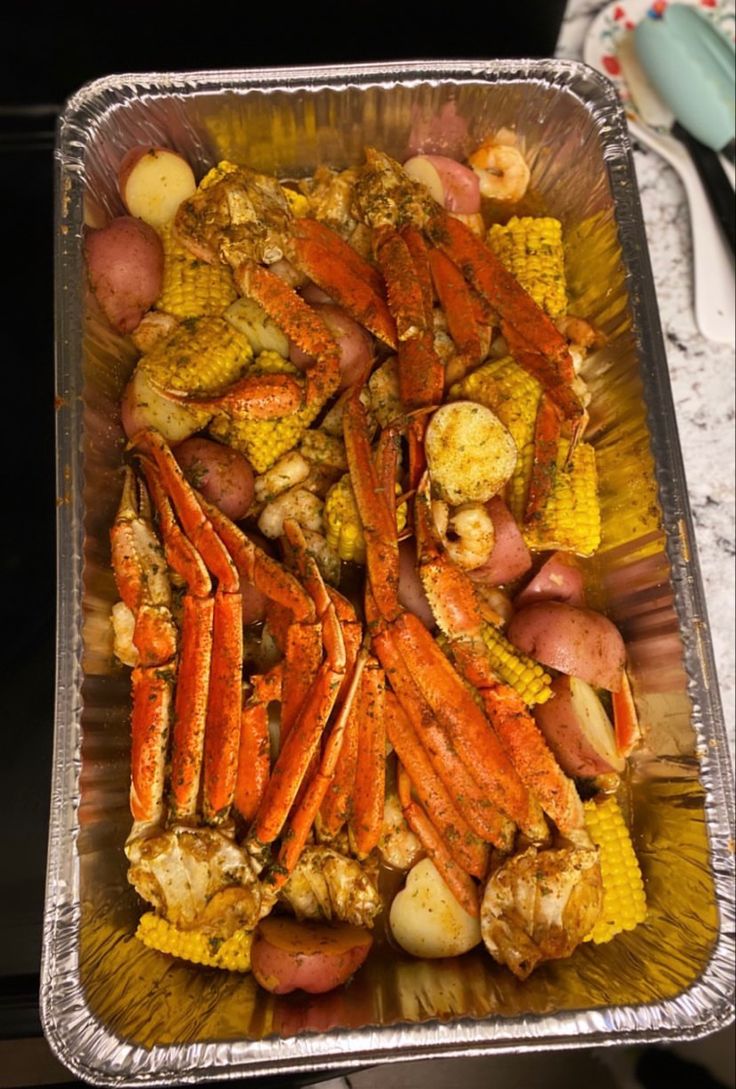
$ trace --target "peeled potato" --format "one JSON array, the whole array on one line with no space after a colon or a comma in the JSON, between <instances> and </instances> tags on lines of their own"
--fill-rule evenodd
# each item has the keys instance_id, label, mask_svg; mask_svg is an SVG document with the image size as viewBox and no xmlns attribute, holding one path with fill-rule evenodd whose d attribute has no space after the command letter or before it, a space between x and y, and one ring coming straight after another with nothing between
<instances>
[{"instance_id":1,"label":"peeled potato","mask_svg":"<svg viewBox=\"0 0 736 1089\"><path fill-rule=\"evenodd\" d=\"M434 487L446 501L453 505L469 502L485 503L498 493L512 474L516 464L517 448L511 435L495 414L486 407L471 401L457 401L442 406L433 415L427 428L425 443L426 456Z\"/></svg>"},{"instance_id":2,"label":"peeled potato","mask_svg":"<svg viewBox=\"0 0 736 1089\"><path fill-rule=\"evenodd\" d=\"M433 958L450 957L465 953L481 942L480 920L469 915L456 900L443 880L431 859L425 858L414 866L408 875L405 887L392 901L389 920L393 937L406 952L418 957Z\"/></svg>"}]
</instances>

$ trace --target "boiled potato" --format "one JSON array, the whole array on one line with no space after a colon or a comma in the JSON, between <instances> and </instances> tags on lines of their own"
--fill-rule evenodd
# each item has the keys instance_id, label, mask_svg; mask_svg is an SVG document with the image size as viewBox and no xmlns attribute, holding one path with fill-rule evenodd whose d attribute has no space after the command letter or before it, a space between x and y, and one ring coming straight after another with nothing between
<instances>
[{"instance_id":1,"label":"boiled potato","mask_svg":"<svg viewBox=\"0 0 736 1089\"><path fill-rule=\"evenodd\" d=\"M559 676L552 683L553 698L534 708L534 718L561 768L572 777L592 777L603 774L622 773L626 762L617 753L613 727L593 688L577 677Z\"/></svg>"},{"instance_id":2,"label":"boiled potato","mask_svg":"<svg viewBox=\"0 0 736 1089\"><path fill-rule=\"evenodd\" d=\"M244 518L253 501L254 491L254 474L251 465L242 454L232 448L202 437L194 437L186 440L176 447L175 454L178 462L188 480L212 503L232 520L237 521Z\"/></svg>"},{"instance_id":3,"label":"boiled potato","mask_svg":"<svg viewBox=\"0 0 736 1089\"><path fill-rule=\"evenodd\" d=\"M331 990L345 982L364 962L372 945L372 934L358 927L344 925L336 926L279 916L271 916L262 920L255 933L251 953L252 969L255 979L265 989L275 994L285 994L297 989L317 994Z\"/></svg>"},{"instance_id":4,"label":"boiled potato","mask_svg":"<svg viewBox=\"0 0 736 1089\"><path fill-rule=\"evenodd\" d=\"M433 415L427 428L425 443L426 456L434 488L446 501L455 506L468 502L485 503L500 491L513 472L517 458L517 448L511 435L495 414L485 406L469 401L457 401L442 406Z\"/></svg>"},{"instance_id":5,"label":"boiled potato","mask_svg":"<svg viewBox=\"0 0 736 1089\"><path fill-rule=\"evenodd\" d=\"M513 616L507 632L508 638L519 650L545 665L565 674L582 679L592 685L615 692L620 689L626 654L624 642L616 626L606 616L592 610L576 607L560 601L541 601L526 606Z\"/></svg>"},{"instance_id":6,"label":"boiled potato","mask_svg":"<svg viewBox=\"0 0 736 1089\"><path fill-rule=\"evenodd\" d=\"M268 350L274 351L285 358L289 355L289 343L288 338L255 300L244 298L240 298L233 302L224 313L224 319L247 338L255 354Z\"/></svg>"},{"instance_id":7,"label":"boiled potato","mask_svg":"<svg viewBox=\"0 0 736 1089\"><path fill-rule=\"evenodd\" d=\"M131 215L154 227L161 227L172 219L182 201L192 196L196 189L196 181L190 165L182 156L168 148L145 146L130 148L121 162L118 173L119 190L126 208Z\"/></svg>"},{"instance_id":8,"label":"boiled potato","mask_svg":"<svg viewBox=\"0 0 736 1089\"><path fill-rule=\"evenodd\" d=\"M391 906L389 921L392 935L403 949L414 956L428 958L450 957L465 953L481 942L480 921L468 914L453 896L431 859L425 858L414 866L408 875L405 888L395 897Z\"/></svg>"},{"instance_id":9,"label":"boiled potato","mask_svg":"<svg viewBox=\"0 0 736 1089\"><path fill-rule=\"evenodd\" d=\"M119 333L130 334L139 324L144 314L154 303L161 293L164 258L162 243L155 230L139 220L126 215L112 220L106 227L86 232L84 246L90 285L108 321Z\"/></svg>"},{"instance_id":10,"label":"boiled potato","mask_svg":"<svg viewBox=\"0 0 736 1089\"><path fill-rule=\"evenodd\" d=\"M205 410L193 408L168 398L153 386L147 375L144 367L138 366L124 391L121 403L121 420L126 435L130 440L138 431L151 427L156 428L170 444L180 443L205 426L209 421L211 414Z\"/></svg>"}]
</instances>

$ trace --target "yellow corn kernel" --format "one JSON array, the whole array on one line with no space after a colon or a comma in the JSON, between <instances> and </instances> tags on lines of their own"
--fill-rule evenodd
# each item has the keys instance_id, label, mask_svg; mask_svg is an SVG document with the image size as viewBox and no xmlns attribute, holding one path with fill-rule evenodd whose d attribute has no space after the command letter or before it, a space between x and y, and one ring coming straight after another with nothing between
<instances>
[{"instance_id":1,"label":"yellow corn kernel","mask_svg":"<svg viewBox=\"0 0 736 1089\"><path fill-rule=\"evenodd\" d=\"M250 953L253 934L240 928L227 938L218 938L193 930L182 930L152 912L147 912L140 919L135 936L147 947L197 964L239 972L248 972L251 966Z\"/></svg>"},{"instance_id":2,"label":"yellow corn kernel","mask_svg":"<svg viewBox=\"0 0 736 1089\"><path fill-rule=\"evenodd\" d=\"M297 217L302 217L307 215L309 211L309 201L306 196L286 186L280 186L292 213Z\"/></svg>"},{"instance_id":3,"label":"yellow corn kernel","mask_svg":"<svg viewBox=\"0 0 736 1089\"><path fill-rule=\"evenodd\" d=\"M536 551L561 550L584 556L593 555L601 543L601 522L597 486L597 475L595 451L589 443L580 442L576 447L569 467L565 467L570 442L562 437L558 444L554 476L549 498L532 522L524 524L523 520L532 468L534 451L533 442L529 442L520 452L516 467L507 489L507 503L519 524L528 547Z\"/></svg>"},{"instance_id":4,"label":"yellow corn kernel","mask_svg":"<svg viewBox=\"0 0 736 1089\"><path fill-rule=\"evenodd\" d=\"M300 445L300 452L307 460L319 466L331 469L344 471L348 469L345 447L342 439L320 428L306 430Z\"/></svg>"},{"instance_id":5,"label":"yellow corn kernel","mask_svg":"<svg viewBox=\"0 0 736 1089\"><path fill-rule=\"evenodd\" d=\"M183 320L170 337L159 343L141 359L139 364L160 388L195 394L218 393L238 379L252 359L252 350L247 339L222 318L209 316Z\"/></svg>"},{"instance_id":6,"label":"yellow corn kernel","mask_svg":"<svg viewBox=\"0 0 736 1089\"><path fill-rule=\"evenodd\" d=\"M561 223L552 217L517 217L513 216L505 225L495 224L490 227L488 234L488 244L504 265L553 321L560 319L567 312L567 293Z\"/></svg>"},{"instance_id":7,"label":"yellow corn kernel","mask_svg":"<svg viewBox=\"0 0 736 1089\"><path fill-rule=\"evenodd\" d=\"M266 472L279 458L297 446L309 425L320 411L320 405L316 404L299 410L292 414L268 420L236 420L223 415L216 416L210 424L210 431L213 436L243 453L259 475ZM249 370L248 375L280 373L299 375L299 369L275 352L267 350L260 353Z\"/></svg>"},{"instance_id":8,"label":"yellow corn kernel","mask_svg":"<svg viewBox=\"0 0 736 1089\"><path fill-rule=\"evenodd\" d=\"M510 357L506 357L486 363L452 386L450 392L452 397L471 400L481 404L493 411L510 432L519 450L533 440L537 411L542 389L541 384Z\"/></svg>"},{"instance_id":9,"label":"yellow corn kernel","mask_svg":"<svg viewBox=\"0 0 736 1089\"><path fill-rule=\"evenodd\" d=\"M365 540L361 522L349 474L346 474L332 486L326 496L324 509L325 535L329 546L344 560L362 564L366 563ZM407 518L407 505L403 502L396 510L397 528L399 532L405 527ZM400 495L400 487L396 484L396 494Z\"/></svg>"},{"instance_id":10,"label":"yellow corn kernel","mask_svg":"<svg viewBox=\"0 0 736 1089\"><path fill-rule=\"evenodd\" d=\"M220 263L209 264L195 257L174 236L173 221L160 229L164 252L164 265L161 295L156 304L156 308L181 319L200 317L204 315L221 315L237 296L230 268Z\"/></svg>"},{"instance_id":11,"label":"yellow corn kernel","mask_svg":"<svg viewBox=\"0 0 736 1089\"><path fill-rule=\"evenodd\" d=\"M602 801L591 800L584 803L585 823L588 833L599 851L603 888L603 907L597 923L585 940L591 940L597 944L609 941L621 932L633 929L647 917L647 906L641 870L620 808L614 796L609 796Z\"/></svg>"},{"instance_id":12,"label":"yellow corn kernel","mask_svg":"<svg viewBox=\"0 0 736 1089\"><path fill-rule=\"evenodd\" d=\"M528 705L540 704L545 702L553 695L550 687L551 679L540 664L517 650L501 632L490 624L483 624L482 636L488 651L491 666L501 680L516 690Z\"/></svg>"},{"instance_id":13,"label":"yellow corn kernel","mask_svg":"<svg viewBox=\"0 0 736 1089\"><path fill-rule=\"evenodd\" d=\"M239 169L237 165L227 160L221 160L215 167L211 168L205 176L201 180L198 187L199 190L206 190L216 183L220 181L229 174L233 173Z\"/></svg>"}]
</instances>

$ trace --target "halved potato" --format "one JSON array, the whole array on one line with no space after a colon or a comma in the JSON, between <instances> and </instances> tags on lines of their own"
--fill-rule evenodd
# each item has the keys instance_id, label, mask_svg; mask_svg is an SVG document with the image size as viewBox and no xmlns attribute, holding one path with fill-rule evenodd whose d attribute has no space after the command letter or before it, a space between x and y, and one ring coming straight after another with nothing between
<instances>
[{"instance_id":1,"label":"halved potato","mask_svg":"<svg viewBox=\"0 0 736 1089\"><path fill-rule=\"evenodd\" d=\"M366 930L353 926L336 926L279 916L271 916L262 920L256 930L251 951L252 971L258 983L273 994L284 994L299 989L312 993L324 993L344 983L364 962L372 945L372 935Z\"/></svg>"},{"instance_id":2,"label":"halved potato","mask_svg":"<svg viewBox=\"0 0 736 1089\"><path fill-rule=\"evenodd\" d=\"M552 683L553 698L534 708L535 720L561 768L570 776L584 778L624 771L625 761L617 752L613 727L606 712L592 687L578 677L559 676Z\"/></svg>"},{"instance_id":3,"label":"halved potato","mask_svg":"<svg viewBox=\"0 0 736 1089\"><path fill-rule=\"evenodd\" d=\"M120 194L128 212L153 227L161 227L172 219L182 201L192 196L196 189L196 181L190 165L182 156L170 149L159 147L143 146L130 149L121 162L118 173L118 182Z\"/></svg>"},{"instance_id":4,"label":"halved potato","mask_svg":"<svg viewBox=\"0 0 736 1089\"><path fill-rule=\"evenodd\" d=\"M417 957L437 958L461 955L481 942L480 920L468 914L451 893L431 859L425 858L415 865L409 873L405 887L393 900L390 912L390 926L393 937L404 950Z\"/></svg>"},{"instance_id":5,"label":"halved potato","mask_svg":"<svg viewBox=\"0 0 736 1089\"><path fill-rule=\"evenodd\" d=\"M425 445L427 460L434 488L449 503L456 506L466 502L485 503L500 491L513 472L517 458L517 449L512 436L497 416L485 406L469 401L456 401L442 406L433 415L426 430Z\"/></svg>"}]
</instances>

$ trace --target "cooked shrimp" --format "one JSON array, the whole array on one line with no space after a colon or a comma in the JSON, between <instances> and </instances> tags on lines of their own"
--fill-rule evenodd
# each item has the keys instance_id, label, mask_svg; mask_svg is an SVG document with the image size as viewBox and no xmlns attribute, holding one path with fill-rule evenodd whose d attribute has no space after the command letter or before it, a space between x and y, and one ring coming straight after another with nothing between
<instances>
[{"instance_id":1,"label":"cooked shrimp","mask_svg":"<svg viewBox=\"0 0 736 1089\"><path fill-rule=\"evenodd\" d=\"M256 500L260 503L267 503L285 491L303 482L309 474L310 468L309 462L299 453L292 451L282 457L265 473L255 478L254 486Z\"/></svg>"},{"instance_id":2,"label":"cooked shrimp","mask_svg":"<svg viewBox=\"0 0 736 1089\"><path fill-rule=\"evenodd\" d=\"M321 532L323 528L322 512L324 504L319 497L304 489L295 487L279 495L264 508L258 521L258 528L267 538L276 539L282 535L284 521L289 519L297 522L302 528Z\"/></svg>"},{"instance_id":3,"label":"cooked shrimp","mask_svg":"<svg viewBox=\"0 0 736 1089\"><path fill-rule=\"evenodd\" d=\"M458 566L471 570L481 566L488 560L495 542L495 535L493 523L484 505L479 503L467 502L455 508L451 514L447 504L442 501L433 501L432 506L434 521L448 555Z\"/></svg>"},{"instance_id":4,"label":"cooked shrimp","mask_svg":"<svg viewBox=\"0 0 736 1089\"><path fill-rule=\"evenodd\" d=\"M522 154L517 148L493 142L485 142L469 157L468 162L479 177L480 189L483 196L493 200L514 202L520 200L526 192L530 178L529 168Z\"/></svg>"}]
</instances>

